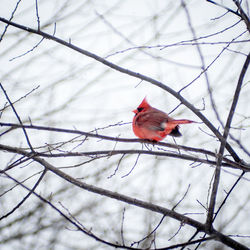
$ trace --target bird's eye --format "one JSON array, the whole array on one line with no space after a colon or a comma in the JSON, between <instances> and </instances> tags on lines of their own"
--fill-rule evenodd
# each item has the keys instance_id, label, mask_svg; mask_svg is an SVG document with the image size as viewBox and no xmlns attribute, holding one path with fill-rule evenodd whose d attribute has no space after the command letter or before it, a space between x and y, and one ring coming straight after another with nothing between
<instances>
[{"instance_id":1,"label":"bird's eye","mask_svg":"<svg viewBox=\"0 0 250 250\"><path fill-rule=\"evenodd\" d=\"M140 112L145 108L137 108L138 112Z\"/></svg>"}]
</instances>

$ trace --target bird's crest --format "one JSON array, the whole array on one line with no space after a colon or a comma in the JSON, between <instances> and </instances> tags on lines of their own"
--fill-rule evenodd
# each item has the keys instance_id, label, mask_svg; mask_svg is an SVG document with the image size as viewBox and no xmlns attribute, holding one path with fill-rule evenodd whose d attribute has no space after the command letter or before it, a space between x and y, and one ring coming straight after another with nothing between
<instances>
[{"instance_id":1,"label":"bird's crest","mask_svg":"<svg viewBox=\"0 0 250 250\"><path fill-rule=\"evenodd\" d=\"M151 107L147 101L146 97L144 97L143 101L141 103L138 107L139 108L147 108Z\"/></svg>"}]
</instances>

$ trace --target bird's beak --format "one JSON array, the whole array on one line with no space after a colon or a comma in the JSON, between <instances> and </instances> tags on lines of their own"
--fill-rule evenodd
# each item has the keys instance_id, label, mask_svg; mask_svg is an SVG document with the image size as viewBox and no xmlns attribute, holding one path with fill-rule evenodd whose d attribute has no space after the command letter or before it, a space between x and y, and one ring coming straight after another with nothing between
<instances>
[{"instance_id":1,"label":"bird's beak","mask_svg":"<svg viewBox=\"0 0 250 250\"><path fill-rule=\"evenodd\" d=\"M134 112L136 115L138 111L137 109L136 109L131 112Z\"/></svg>"}]
</instances>

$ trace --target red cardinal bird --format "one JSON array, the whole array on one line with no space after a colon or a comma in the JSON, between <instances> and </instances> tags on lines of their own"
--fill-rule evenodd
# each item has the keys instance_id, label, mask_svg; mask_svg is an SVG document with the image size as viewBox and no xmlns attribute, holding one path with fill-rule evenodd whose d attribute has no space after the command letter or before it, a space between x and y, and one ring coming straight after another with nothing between
<instances>
[{"instance_id":1,"label":"red cardinal bird","mask_svg":"<svg viewBox=\"0 0 250 250\"><path fill-rule=\"evenodd\" d=\"M192 123L193 121L188 120L184 119L180 120L175 120L171 118L165 113L149 105L145 97L142 102L137 109L133 111L135 115L133 119L133 128L134 134L138 137L142 139L147 139L153 141L160 141L164 139L168 135L178 137L182 135L179 131L179 124L183 124Z\"/></svg>"}]
</instances>

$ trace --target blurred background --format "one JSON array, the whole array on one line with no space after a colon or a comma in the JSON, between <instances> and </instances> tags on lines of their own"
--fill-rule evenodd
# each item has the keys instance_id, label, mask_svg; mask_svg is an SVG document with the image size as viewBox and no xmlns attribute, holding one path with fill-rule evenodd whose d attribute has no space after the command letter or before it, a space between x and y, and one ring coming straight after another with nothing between
<instances>
[{"instance_id":1,"label":"blurred background","mask_svg":"<svg viewBox=\"0 0 250 250\"><path fill-rule=\"evenodd\" d=\"M241 70L249 50L249 35L244 22L236 15L207 1L169 1L147 0L142 1L94 0L78 1L74 0L34 1L1 0L0 16L14 22L34 29L38 28L38 15L41 30L100 56L122 67L151 77L177 91L188 85L181 94L207 117L222 134ZM0 46L0 81L14 105L23 123L51 127L74 129L122 138L135 138L131 125L134 110L146 95L150 105L169 113L175 118L185 118L201 122L197 116L170 94L158 87L114 70L94 60L55 42L10 26L4 34L6 24L0 22L1 41ZM214 168L208 165L167 157L158 157L150 155L122 154L114 156L95 158L86 156L45 159L71 176L90 184L160 205L170 209L185 197L175 210L205 223ZM153 235L143 240L157 225L163 217L158 214L82 190L53 174L48 172L35 191L48 199L66 214L74 216L82 225L102 239L141 248L159 248L189 240L196 230L186 225L181 227L179 222L166 217ZM0 230L1 249L109 249L111 248L79 232L55 211L32 195L17 211L1 221ZM128 149L144 149L175 152L179 150L143 145L139 143L128 143L109 141L63 133L56 133L47 131L27 130L33 148L44 151L50 148L54 153ZM215 228L226 234L239 235L236 240L250 246L249 222L250 212L249 174L245 174L215 221ZM249 127L249 93L249 71L244 80L228 141L243 161L249 161L250 132ZM169 136L163 141L218 152L220 143L203 123L181 126L182 136L175 141ZM28 192L1 174L0 197L1 216L9 212ZM8 173L32 188L43 168L31 160L12 168ZM242 172L223 167L217 199L217 208ZM29 149L21 128L6 132L8 128L0 127L0 144ZM1 90L0 101L1 122L19 123ZM18 155L0 151L1 169L20 159ZM201 245L198 249L228 249L221 244L211 241ZM236 11L233 1L219 2ZM247 0L242 2L245 12L249 13ZM195 245L185 249L195 249ZM194 156L198 154L184 152Z\"/></svg>"}]
</instances>

